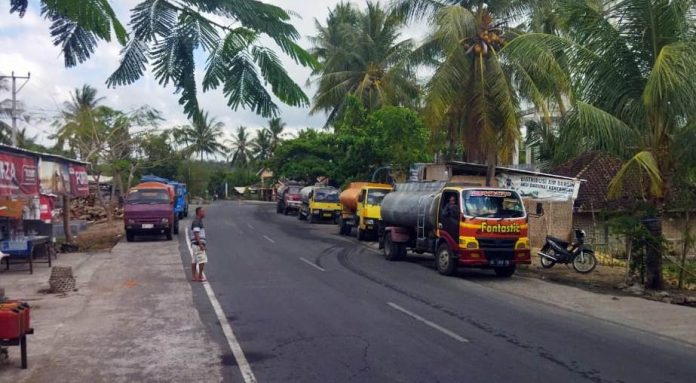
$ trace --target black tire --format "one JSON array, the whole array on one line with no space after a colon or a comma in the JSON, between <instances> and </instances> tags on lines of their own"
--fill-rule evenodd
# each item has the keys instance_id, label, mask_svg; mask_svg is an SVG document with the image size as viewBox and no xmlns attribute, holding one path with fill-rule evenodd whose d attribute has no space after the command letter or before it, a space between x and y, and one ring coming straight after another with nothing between
<instances>
[{"instance_id":1,"label":"black tire","mask_svg":"<svg viewBox=\"0 0 696 383\"><path fill-rule=\"evenodd\" d=\"M386 233L385 235L383 252L386 260L391 261L396 261L400 260L403 256L403 251L401 250L402 246L398 243L394 243L391 238L391 233Z\"/></svg>"},{"instance_id":2,"label":"black tire","mask_svg":"<svg viewBox=\"0 0 696 383\"><path fill-rule=\"evenodd\" d=\"M127 231L126 234L127 243L128 242L134 242L135 238L135 235L131 232Z\"/></svg>"},{"instance_id":3,"label":"black tire","mask_svg":"<svg viewBox=\"0 0 696 383\"><path fill-rule=\"evenodd\" d=\"M342 220L344 219L340 219L339 222L339 234L342 235L346 235L344 236L350 235L351 229L351 227L345 223L346 222Z\"/></svg>"},{"instance_id":4,"label":"black tire","mask_svg":"<svg viewBox=\"0 0 696 383\"><path fill-rule=\"evenodd\" d=\"M288 208L289 207L285 206L282 211L283 215L286 215L287 216L289 212L288 209Z\"/></svg>"},{"instance_id":5,"label":"black tire","mask_svg":"<svg viewBox=\"0 0 696 383\"><path fill-rule=\"evenodd\" d=\"M365 241L366 239L366 232L360 228L360 227L358 224L356 231L356 236L359 242L360 241Z\"/></svg>"},{"instance_id":6,"label":"black tire","mask_svg":"<svg viewBox=\"0 0 696 383\"><path fill-rule=\"evenodd\" d=\"M310 213L308 213L307 218L307 223L311 224L315 223L314 215Z\"/></svg>"},{"instance_id":7,"label":"black tire","mask_svg":"<svg viewBox=\"0 0 696 383\"><path fill-rule=\"evenodd\" d=\"M302 210L298 210L298 220L303 220L303 217Z\"/></svg>"},{"instance_id":8,"label":"black tire","mask_svg":"<svg viewBox=\"0 0 696 383\"><path fill-rule=\"evenodd\" d=\"M438 248L435 259L437 271L442 275L451 276L456 274L457 268L457 263L450 250L448 245L446 243L442 243Z\"/></svg>"},{"instance_id":9,"label":"black tire","mask_svg":"<svg viewBox=\"0 0 696 383\"><path fill-rule=\"evenodd\" d=\"M174 234L178 235L179 233L179 222L177 219L174 224L173 231Z\"/></svg>"},{"instance_id":10,"label":"black tire","mask_svg":"<svg viewBox=\"0 0 696 383\"><path fill-rule=\"evenodd\" d=\"M516 265L510 265L512 266L494 268L495 273L497 277L502 278L509 278L515 273L516 269Z\"/></svg>"},{"instance_id":11,"label":"black tire","mask_svg":"<svg viewBox=\"0 0 696 383\"><path fill-rule=\"evenodd\" d=\"M171 230L167 231L166 235L166 239L169 241L171 241L173 239L173 235L172 233L173 229L169 229Z\"/></svg>"},{"instance_id":12,"label":"black tire","mask_svg":"<svg viewBox=\"0 0 696 383\"><path fill-rule=\"evenodd\" d=\"M583 250L582 254L580 254L576 257L574 259L572 264L575 271L582 274L586 274L592 272L596 268L597 264L596 258L593 253L587 250Z\"/></svg>"},{"instance_id":13,"label":"black tire","mask_svg":"<svg viewBox=\"0 0 696 383\"><path fill-rule=\"evenodd\" d=\"M543 256L540 256L540 263L543 268L548 269L552 268L556 263L556 262ZM544 253L550 255L555 255L555 251L551 247L550 245L545 245L539 252Z\"/></svg>"}]
</instances>

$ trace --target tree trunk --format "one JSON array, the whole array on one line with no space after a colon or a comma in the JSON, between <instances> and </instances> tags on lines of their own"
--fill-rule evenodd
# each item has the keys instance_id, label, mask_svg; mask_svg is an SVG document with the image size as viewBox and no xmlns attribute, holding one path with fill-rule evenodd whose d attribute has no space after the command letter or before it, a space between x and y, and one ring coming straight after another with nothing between
<instances>
[{"instance_id":1,"label":"tree trunk","mask_svg":"<svg viewBox=\"0 0 696 383\"><path fill-rule=\"evenodd\" d=\"M642 220L642 222L652 237L646 244L646 253L645 264L646 274L645 287L649 289L660 290L663 288L662 269L662 250L661 246L662 232L662 220L658 217L648 217Z\"/></svg>"},{"instance_id":2,"label":"tree trunk","mask_svg":"<svg viewBox=\"0 0 696 383\"><path fill-rule=\"evenodd\" d=\"M487 155L487 164L486 186L489 187L493 186L493 181L495 180L495 176L497 163L497 154L493 150Z\"/></svg>"},{"instance_id":3,"label":"tree trunk","mask_svg":"<svg viewBox=\"0 0 696 383\"><path fill-rule=\"evenodd\" d=\"M686 263L687 253L689 249L691 240L690 235L690 229L691 231L690 222L690 215L688 209L685 213L684 231L682 239L683 239L682 253L680 263L680 267L678 283L679 290L683 288L684 279L684 275Z\"/></svg>"},{"instance_id":4,"label":"tree trunk","mask_svg":"<svg viewBox=\"0 0 696 383\"><path fill-rule=\"evenodd\" d=\"M70 197L67 193L62 195L63 209L63 221L65 238L65 242L69 244L73 244L73 236L72 236L70 223L71 219L71 206Z\"/></svg>"},{"instance_id":5,"label":"tree trunk","mask_svg":"<svg viewBox=\"0 0 696 383\"><path fill-rule=\"evenodd\" d=\"M112 220L112 211L111 206L107 206L106 203L103 198L100 187L99 188L100 182L100 174L98 174L96 178L97 187L97 191L96 195L97 199L102 207L105 211L107 217L107 221L111 222ZM113 179L112 181L112 191L114 186L113 183Z\"/></svg>"}]
</instances>

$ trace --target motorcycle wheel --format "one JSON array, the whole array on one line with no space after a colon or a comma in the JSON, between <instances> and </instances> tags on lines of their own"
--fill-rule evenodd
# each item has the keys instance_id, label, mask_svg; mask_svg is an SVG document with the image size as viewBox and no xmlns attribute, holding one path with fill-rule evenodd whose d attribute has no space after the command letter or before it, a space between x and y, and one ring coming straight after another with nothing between
<instances>
[{"instance_id":1,"label":"motorcycle wheel","mask_svg":"<svg viewBox=\"0 0 696 383\"><path fill-rule=\"evenodd\" d=\"M586 274L592 272L596 267L597 261L593 253L589 252L590 251L583 250L583 252L574 258L573 263L573 267L575 271L582 274Z\"/></svg>"},{"instance_id":2,"label":"motorcycle wheel","mask_svg":"<svg viewBox=\"0 0 696 383\"><path fill-rule=\"evenodd\" d=\"M550 259L543 256L540 256L540 263L543 268L548 269L553 267L556 263L556 262ZM555 252L549 245L545 245L540 251L541 252L550 255L554 256Z\"/></svg>"}]
</instances>

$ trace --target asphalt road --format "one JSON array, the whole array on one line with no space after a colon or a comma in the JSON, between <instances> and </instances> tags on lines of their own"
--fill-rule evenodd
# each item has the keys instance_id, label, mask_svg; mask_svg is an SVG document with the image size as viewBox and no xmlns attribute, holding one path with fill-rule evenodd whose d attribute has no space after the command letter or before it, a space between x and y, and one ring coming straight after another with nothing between
<instances>
[{"instance_id":1,"label":"asphalt road","mask_svg":"<svg viewBox=\"0 0 696 383\"><path fill-rule=\"evenodd\" d=\"M433 262L423 258L402 262L387 262L375 251L339 235L335 225L311 225L292 216L276 215L274 205L221 202L209 207L205 222L209 245L208 278L258 381L263 382L530 382L696 382L696 349L689 345L493 290L478 283L482 280L506 283L487 272L461 271L457 277L442 277L429 265ZM225 342L217 321L201 288L195 290L198 307L212 335L221 345ZM231 352L221 360L228 381L242 381Z\"/></svg>"}]
</instances>

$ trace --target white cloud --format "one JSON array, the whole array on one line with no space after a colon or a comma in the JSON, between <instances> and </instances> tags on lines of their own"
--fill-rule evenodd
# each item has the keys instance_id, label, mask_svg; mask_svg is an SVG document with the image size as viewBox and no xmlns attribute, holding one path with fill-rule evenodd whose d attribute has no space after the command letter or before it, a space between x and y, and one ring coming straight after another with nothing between
<instances>
[{"instance_id":1,"label":"white cloud","mask_svg":"<svg viewBox=\"0 0 696 383\"><path fill-rule=\"evenodd\" d=\"M171 87L166 89L160 86L149 72L139 81L129 86L108 89L103 82L118 65L120 46L116 43L101 43L90 60L74 68L66 69L59 48L52 44L49 32L49 23L42 19L37 5L32 3L24 18L9 14L8 1L0 2L0 62L0 73L5 74L15 71L19 75L31 71L31 79L18 97L27 105L28 110L36 116L48 119L57 114L72 90L86 84L94 86L105 99L104 103L117 109L131 109L141 105L149 105L161 111L166 120L165 126L183 125L187 121L178 102L178 95L174 95ZM267 120L248 110L231 110L227 105L227 101L220 90L204 93L199 88L199 100L202 107L219 120L224 122L227 135L231 136L240 124L253 129L266 125ZM269 0L268 2L290 10L300 15L293 22L302 37L299 45L308 46L306 37L314 33L314 18L324 23L329 11L339 0L324 0L311 2L304 0ZM326 119L324 115L309 116L308 108L293 108L281 104L281 116L286 123L289 131L294 131L308 127L321 127ZM311 71L281 55L286 69L295 81L304 87L310 98L314 90L305 86ZM126 24L129 18L129 10L140 1L134 0L112 2L121 21ZM42 142L47 143L46 135L53 131L45 120L27 126L30 134L39 134ZM198 54L197 69L197 78L201 79L205 58ZM404 34L408 37L417 36L422 27L415 27ZM2 93L0 99L9 98L10 94ZM363 7L364 2L354 2Z\"/></svg>"}]
</instances>

